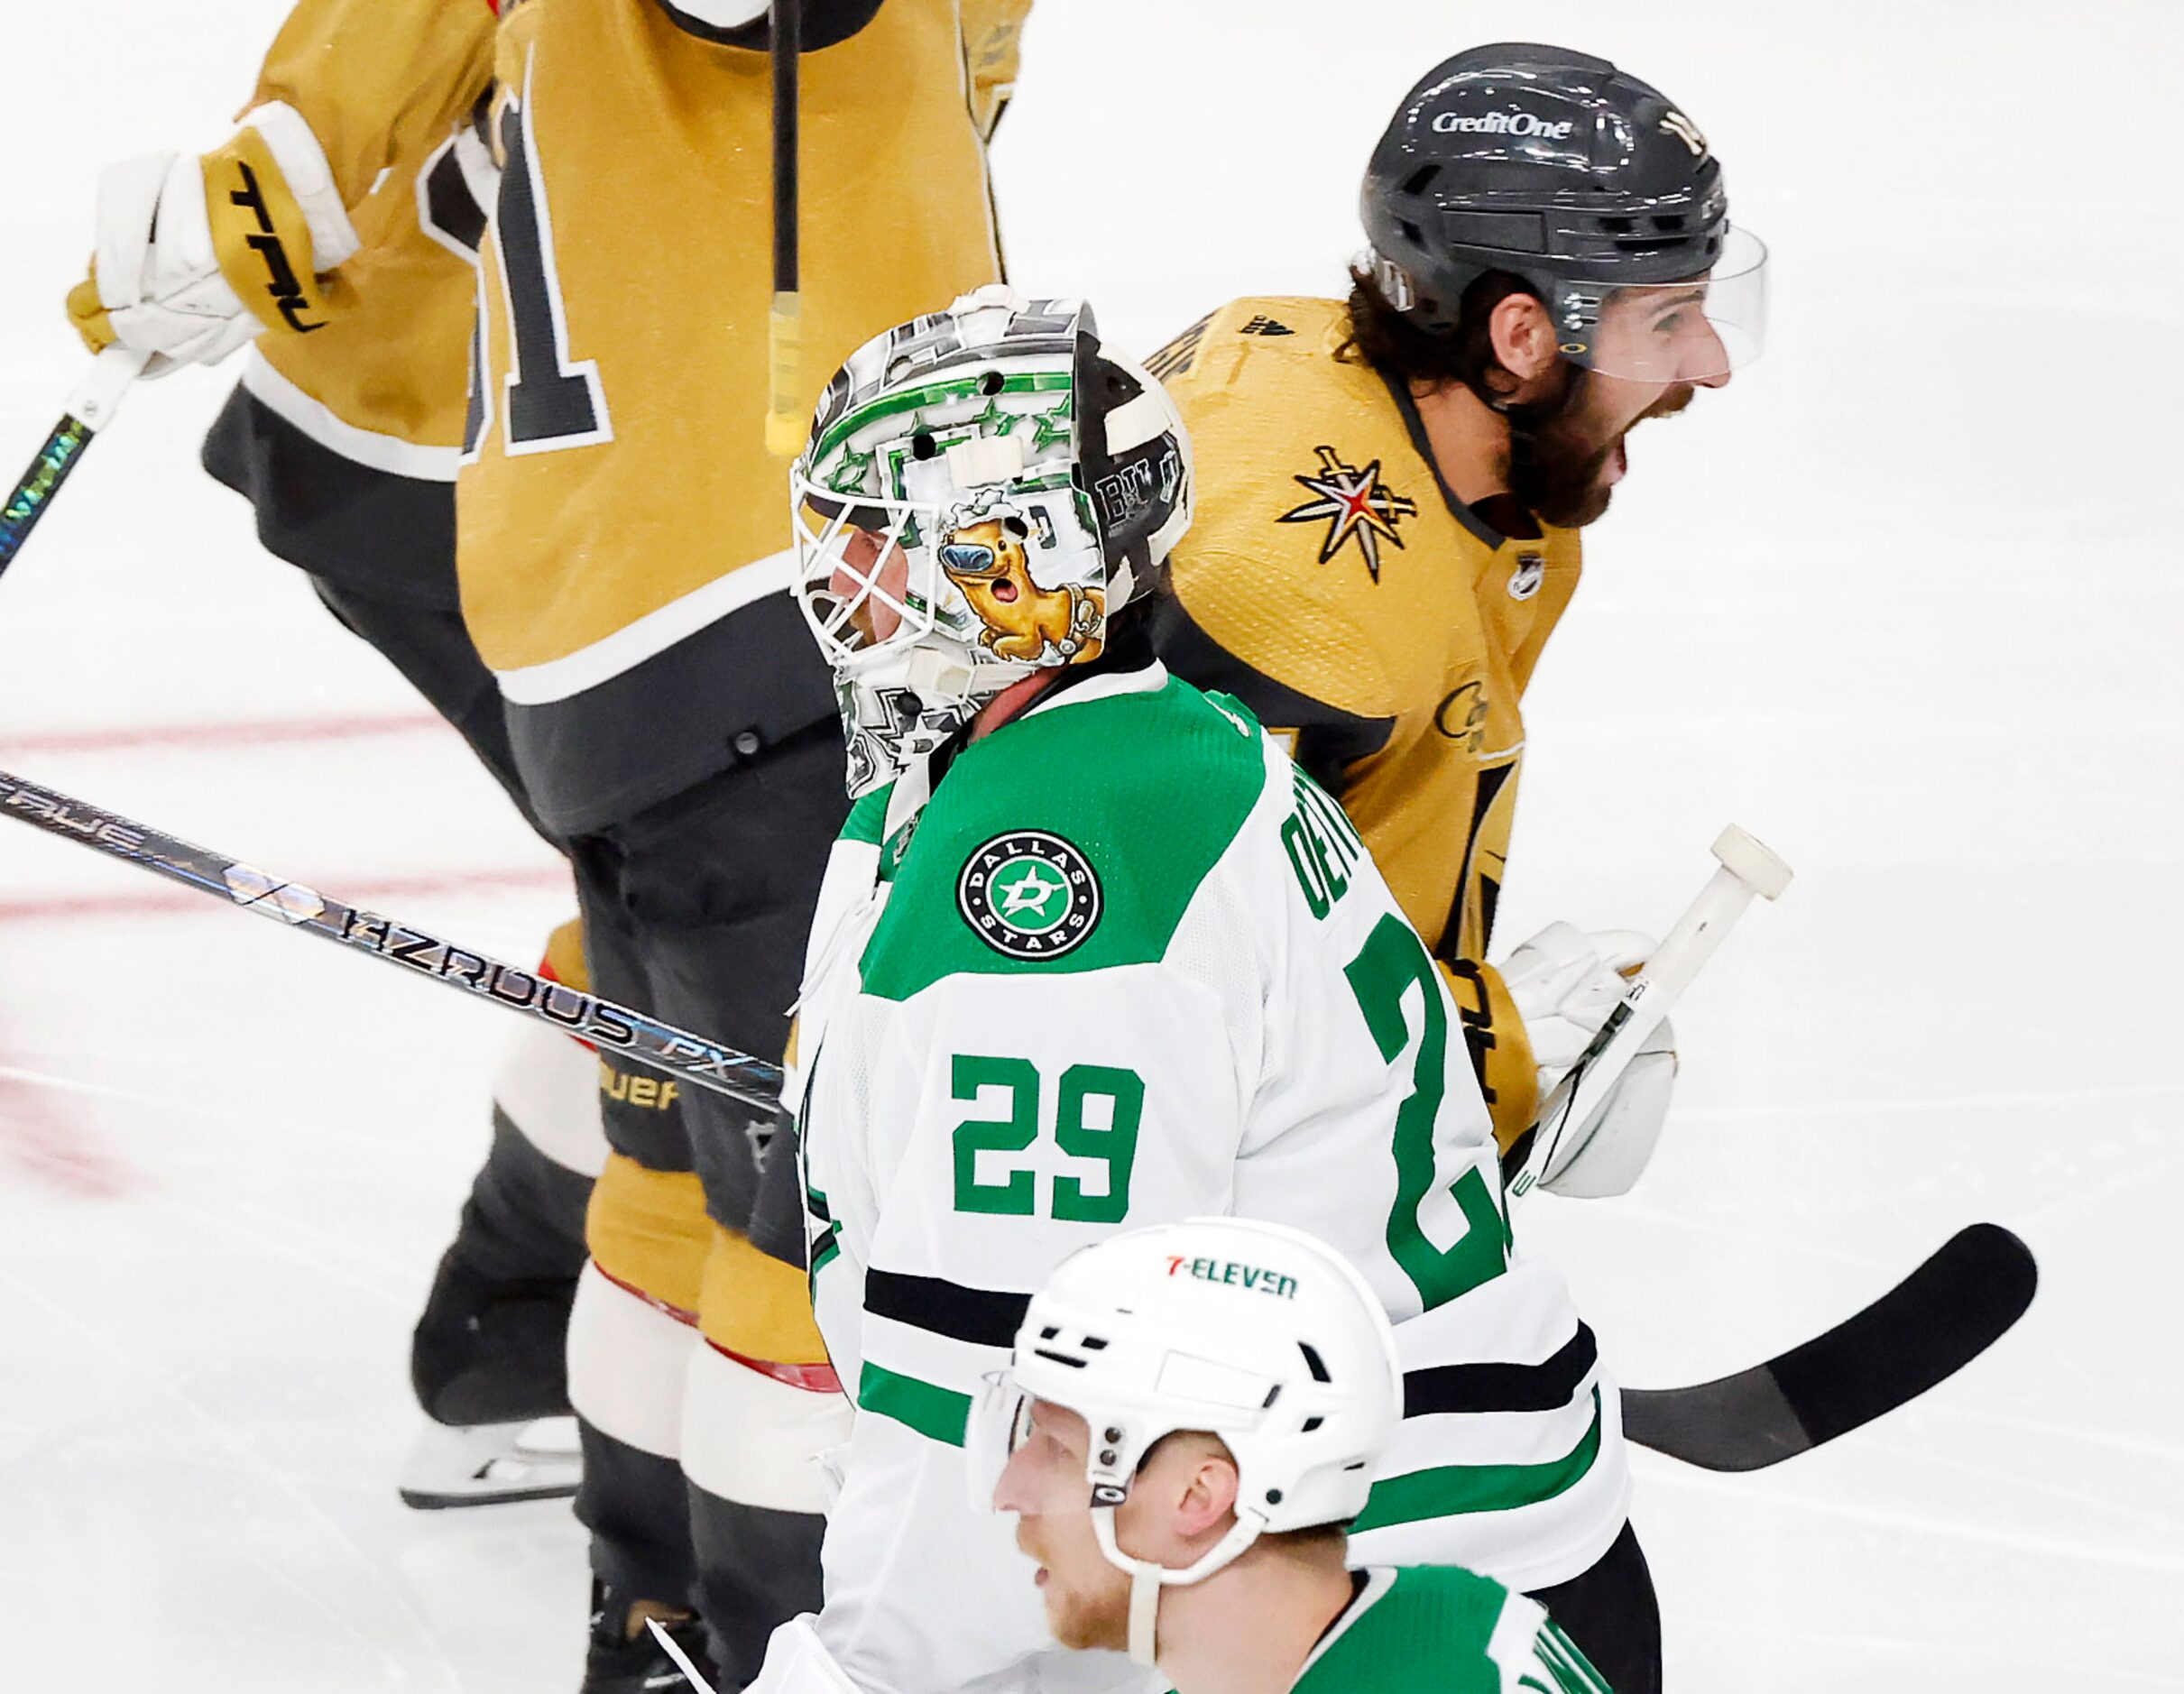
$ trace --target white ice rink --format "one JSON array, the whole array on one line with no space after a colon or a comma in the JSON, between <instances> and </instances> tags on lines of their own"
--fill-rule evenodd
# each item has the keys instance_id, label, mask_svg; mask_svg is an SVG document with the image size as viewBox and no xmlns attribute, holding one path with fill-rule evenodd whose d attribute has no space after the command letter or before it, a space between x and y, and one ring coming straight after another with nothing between
<instances>
[{"instance_id":1,"label":"white ice rink","mask_svg":"<svg viewBox=\"0 0 2184 1694\"><path fill-rule=\"evenodd\" d=\"M1042 0L996 161L1014 274L1031 292L1083 292L1142 351L1231 295L1336 289L1368 144L1413 77L1460 46L1517 35L1601 51L1673 94L1724 158L1737 216L1774 248L1775 331L1761 364L1631 443L1631 476L1589 540L1590 575L1536 678L1504 946L1548 919L1663 926L1702 879L1719 825L1743 822L1798 867L1790 896L1749 918L1677 1015L1686 1067L1657 1166L1626 1201L1531 1203L1519 1230L1561 1261L1623 1379L1666 1386L1737 1368L1835 1322L1973 1219L2016 1229L2041 1258L2040 1299L1997 1349L1910 1410L1770 1472L1715 1478L1641 1454L1636 1515L1662 1591L1674 1690L2184 1689L2184 1260L2183 1015L2184 208L2179 142L2179 0L1843 0L1823 8L1694 0L1560 5ZM0 1690L130 1686L184 1694L417 1689L573 1694L583 1652L584 1541L562 1505L412 1514L392 1485L417 1421L406 1382L407 1334L477 1157L501 1015L29 831L0 827ZM448 732L254 540L245 506L196 470L195 446L233 371L141 389L0 585L0 766L519 960L571 906L563 874ZM134 151L212 143L244 98L283 0L10 2L0 47L0 474L28 459L82 367L60 303L88 253L96 167Z\"/></svg>"}]
</instances>

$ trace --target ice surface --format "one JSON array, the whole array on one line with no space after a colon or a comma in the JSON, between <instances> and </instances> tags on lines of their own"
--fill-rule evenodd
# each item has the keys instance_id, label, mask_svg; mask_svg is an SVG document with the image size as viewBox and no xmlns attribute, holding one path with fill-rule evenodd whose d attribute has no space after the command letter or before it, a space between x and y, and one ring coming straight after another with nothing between
<instances>
[{"instance_id":1,"label":"ice surface","mask_svg":"<svg viewBox=\"0 0 2184 1694\"><path fill-rule=\"evenodd\" d=\"M2184 1687L2184 1431L2179 1421L2180 827L2184 237L2170 156L2180 16L2172 0L1513 5L1044 0L996 159L1017 280L1094 299L1110 332L1144 349L1236 293L1330 291L1353 246L1355 177L1373 135L1412 77L1462 44L1546 35L1605 53L1676 94L1725 156L1739 216L1775 250L1775 335L1763 364L1632 445L1632 475L1590 541L1592 575L1539 672L1505 941L1551 917L1664 926L1711 868L1705 844L1732 818L1787 855L1799 879L1780 907L1755 911L1677 1013L1687 1068L1657 1167L1626 1202L1531 1202L1521 1229L1562 1263L1624 1377L1657 1386L1729 1370L1833 1323L1974 1218L2016 1228L2042 1258L2042 1293L2019 1332L1913 1409L1771 1472L1715 1478L1642 1456L1637 1514L1665 1606L1672 1686L1703 1691ZM413 1429L406 1334L476 1157L498 1015L23 830L0 841L0 1688L128 1680L179 1690L573 1690L583 1629L584 1540L561 1505L419 1516L397 1504L392 1477ZM0 585L0 765L518 959L569 906L560 870L447 732L253 540L245 509L194 467L225 372L143 388ZM131 151L215 140L283 8L273 0L10 8L0 140L7 185L0 443L27 460L81 368L59 306L87 251L96 168Z\"/></svg>"}]
</instances>

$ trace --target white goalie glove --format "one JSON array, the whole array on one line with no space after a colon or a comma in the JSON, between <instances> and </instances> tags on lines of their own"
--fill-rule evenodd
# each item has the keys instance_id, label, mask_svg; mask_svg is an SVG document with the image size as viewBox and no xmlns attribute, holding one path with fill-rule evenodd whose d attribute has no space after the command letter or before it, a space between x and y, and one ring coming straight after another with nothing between
<instances>
[{"instance_id":1,"label":"white goalie glove","mask_svg":"<svg viewBox=\"0 0 2184 1694\"><path fill-rule=\"evenodd\" d=\"M278 101L254 109L231 141L207 155L152 153L109 166L99 178L92 272L68 296L69 316L95 354L116 344L153 355L145 373L155 377L182 364L215 364L262 332L308 334L326 322L327 299L319 279L355 254L360 244L319 143L300 114Z\"/></svg>"},{"instance_id":2,"label":"white goalie glove","mask_svg":"<svg viewBox=\"0 0 2184 1694\"><path fill-rule=\"evenodd\" d=\"M1539 1097L1543 1101L1578 1060L1629 986L1628 974L1643 964L1654 944L1650 937L1630 931L1588 932L1558 921L1525 942L1497 968L1523 1023L1538 1072ZM1673 1027L1664 1018L1649 1036L1616 1084L1585 1122L1568 1125L1540 1178L1540 1187L1566 1197L1605 1198L1627 1192L1645 1167L1659 1139L1677 1066Z\"/></svg>"}]
</instances>

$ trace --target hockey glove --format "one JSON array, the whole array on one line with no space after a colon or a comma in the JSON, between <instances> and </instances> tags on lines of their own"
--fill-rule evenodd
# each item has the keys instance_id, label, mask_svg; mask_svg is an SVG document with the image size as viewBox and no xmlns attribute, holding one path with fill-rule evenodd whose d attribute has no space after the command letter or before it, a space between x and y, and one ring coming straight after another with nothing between
<instances>
[{"instance_id":1,"label":"hockey glove","mask_svg":"<svg viewBox=\"0 0 2184 1694\"><path fill-rule=\"evenodd\" d=\"M1577 1061L1628 987L1628 980L1654 946L1650 938L1629 931L1583 932L1566 923L1554 923L1524 943L1500 965L1500 975L1523 1023L1538 1072L1538 1097L1542 1100ZM1628 1192L1649 1160L1661 1132L1677 1065L1673 1028L1663 1018L1587 1122L1568 1126L1539 1185L1569 1197L1609 1197Z\"/></svg>"},{"instance_id":2,"label":"hockey glove","mask_svg":"<svg viewBox=\"0 0 2184 1694\"><path fill-rule=\"evenodd\" d=\"M115 343L153 354L145 374L157 376L182 364L215 364L261 332L307 334L326 323L328 299L321 280L354 254L360 245L319 143L299 113L277 101L253 109L228 143L204 157L154 153L115 164L102 173L97 196L96 251L90 275L69 293L69 316L94 353Z\"/></svg>"}]
</instances>

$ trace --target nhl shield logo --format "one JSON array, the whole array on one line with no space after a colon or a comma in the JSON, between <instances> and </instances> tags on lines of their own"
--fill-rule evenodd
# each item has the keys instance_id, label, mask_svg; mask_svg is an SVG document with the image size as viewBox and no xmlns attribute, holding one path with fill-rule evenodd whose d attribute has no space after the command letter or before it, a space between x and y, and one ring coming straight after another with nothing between
<instances>
[{"instance_id":1,"label":"nhl shield logo","mask_svg":"<svg viewBox=\"0 0 2184 1694\"><path fill-rule=\"evenodd\" d=\"M1544 583L1545 561L1543 553L1525 551L1518 555L1516 564L1507 581L1507 592L1512 600L1525 601L1535 595Z\"/></svg>"},{"instance_id":2,"label":"nhl shield logo","mask_svg":"<svg viewBox=\"0 0 2184 1694\"><path fill-rule=\"evenodd\" d=\"M1015 831L991 838L971 853L959 878L957 895L960 916L990 947L1014 959L1037 960L1055 958L1072 951L1090 936L1100 919L1102 896L1099 880L1085 855L1063 838L1042 831Z\"/></svg>"}]
</instances>

